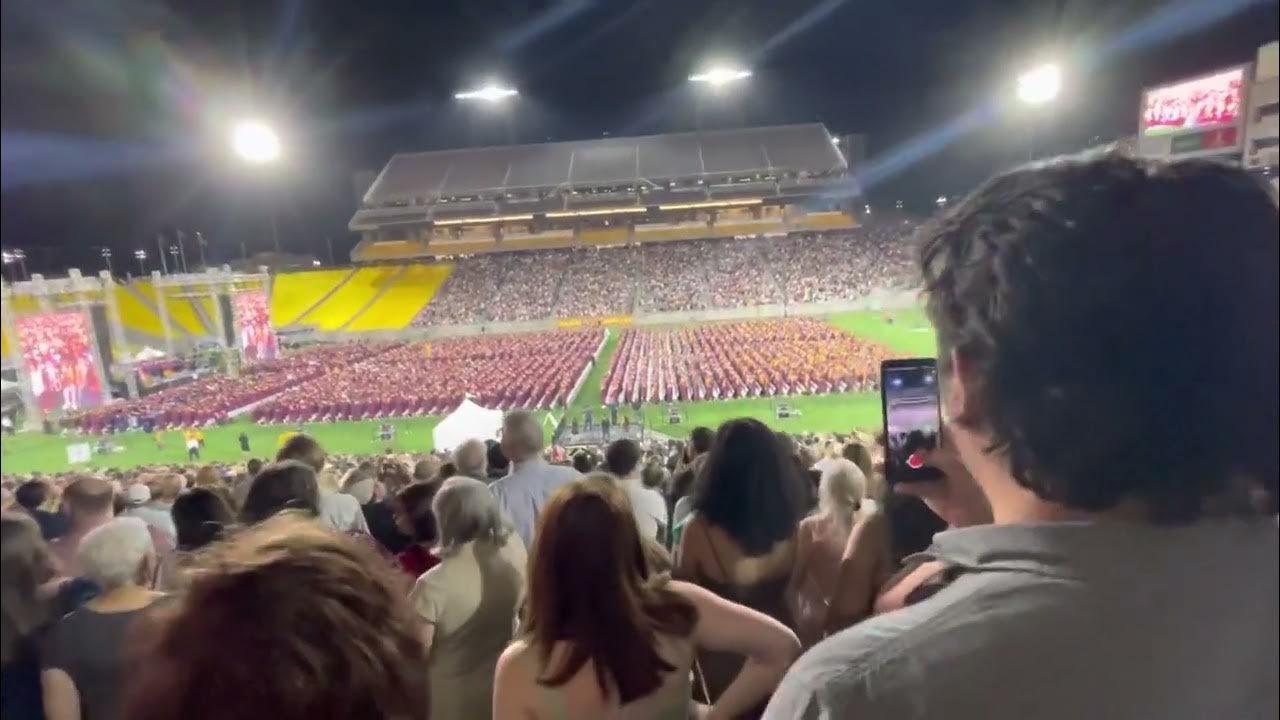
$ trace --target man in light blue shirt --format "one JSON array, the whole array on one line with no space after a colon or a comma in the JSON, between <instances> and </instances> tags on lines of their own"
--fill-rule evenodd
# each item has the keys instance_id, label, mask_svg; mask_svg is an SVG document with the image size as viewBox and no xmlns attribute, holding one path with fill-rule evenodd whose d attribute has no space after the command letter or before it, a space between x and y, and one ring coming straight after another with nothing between
<instances>
[{"instance_id":1,"label":"man in light blue shirt","mask_svg":"<svg viewBox=\"0 0 1280 720\"><path fill-rule=\"evenodd\" d=\"M541 457L544 446L542 428L535 414L521 410L509 413L504 419L501 446L504 453L511 461L511 469L507 476L492 483L490 487L503 511L511 521L514 528L528 548L532 547L537 518L550 496L561 487L578 479L580 475L570 467L550 465Z\"/></svg>"}]
</instances>

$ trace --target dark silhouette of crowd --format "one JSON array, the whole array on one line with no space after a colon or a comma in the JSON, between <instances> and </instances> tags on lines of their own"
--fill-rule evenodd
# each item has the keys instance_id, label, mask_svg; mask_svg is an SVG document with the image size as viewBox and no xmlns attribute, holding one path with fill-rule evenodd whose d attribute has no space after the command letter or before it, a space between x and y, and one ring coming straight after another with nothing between
<instances>
[{"instance_id":1,"label":"dark silhouette of crowd","mask_svg":"<svg viewBox=\"0 0 1280 720\"><path fill-rule=\"evenodd\" d=\"M292 436L270 461L183 471L169 467L4 479L0 714L7 718L605 718L1212 718L1276 717L1280 647L1280 535L1277 531L1280 341L1276 338L1280 221L1274 197L1245 172L1212 162L1159 163L1106 155L1056 160L1000 174L923 231L918 259L928 314L936 330L944 431L921 455L940 477L906 482L884 467L884 439L857 433L793 437L748 417L693 431L684 442L617 440L605 448L548 448L537 415L519 408L505 414L500 440L469 440L445 455L330 456L307 435Z\"/></svg>"}]
</instances>

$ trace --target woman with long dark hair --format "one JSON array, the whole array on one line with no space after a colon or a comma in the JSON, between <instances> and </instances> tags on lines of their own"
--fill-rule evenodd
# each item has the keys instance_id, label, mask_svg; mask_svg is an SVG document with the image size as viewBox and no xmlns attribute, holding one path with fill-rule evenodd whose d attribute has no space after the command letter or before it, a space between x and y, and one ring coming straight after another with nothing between
<instances>
[{"instance_id":1,"label":"woman with long dark hair","mask_svg":"<svg viewBox=\"0 0 1280 720\"><path fill-rule=\"evenodd\" d=\"M693 512L682 533L676 565L676 576L705 587L728 600L740 603L791 626L785 593L796 554L795 531L808 506L807 481L773 432L758 420L744 418L727 421L719 429L694 488ZM699 657L710 700L717 699L736 675L742 660L734 656L712 652Z\"/></svg>"},{"instance_id":2,"label":"woman with long dark hair","mask_svg":"<svg viewBox=\"0 0 1280 720\"><path fill-rule=\"evenodd\" d=\"M715 649L745 658L741 671L719 696L713 710L718 716L733 717L748 711L766 699L800 648L794 634L769 617L728 601L694 585L651 573L627 497L612 481L591 478L565 486L554 495L540 516L529 572L529 596L522 636L510 645L499 660L494 695L494 717L544 719L578 717L685 719L693 712L690 674L699 649Z\"/></svg>"}]
</instances>

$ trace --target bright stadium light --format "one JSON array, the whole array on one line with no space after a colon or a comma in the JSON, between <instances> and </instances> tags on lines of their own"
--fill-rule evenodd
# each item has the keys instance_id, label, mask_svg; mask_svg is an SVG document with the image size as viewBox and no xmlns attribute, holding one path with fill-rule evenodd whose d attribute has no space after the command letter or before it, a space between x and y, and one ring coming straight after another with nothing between
<instances>
[{"instance_id":1,"label":"bright stadium light","mask_svg":"<svg viewBox=\"0 0 1280 720\"><path fill-rule=\"evenodd\" d=\"M279 158L281 151L279 139L274 130L265 123L255 120L246 120L237 123L233 128L231 138L233 151L243 160L252 164L264 164L272 162Z\"/></svg>"},{"instance_id":2,"label":"bright stadium light","mask_svg":"<svg viewBox=\"0 0 1280 720\"><path fill-rule=\"evenodd\" d=\"M719 88L734 82L743 80L752 76L752 72L746 69L723 66L715 66L703 72L688 76L690 82L707 84L715 88Z\"/></svg>"},{"instance_id":3,"label":"bright stadium light","mask_svg":"<svg viewBox=\"0 0 1280 720\"><path fill-rule=\"evenodd\" d=\"M1058 95L1061 89L1061 71L1057 64L1048 63L1029 70L1018 77L1017 81L1016 90L1019 100L1028 105L1042 105L1053 101Z\"/></svg>"},{"instance_id":4,"label":"bright stadium light","mask_svg":"<svg viewBox=\"0 0 1280 720\"><path fill-rule=\"evenodd\" d=\"M464 101L471 100L493 103L518 95L518 91L513 88L503 87L494 83L489 83L479 88L455 93L455 99Z\"/></svg>"}]
</instances>

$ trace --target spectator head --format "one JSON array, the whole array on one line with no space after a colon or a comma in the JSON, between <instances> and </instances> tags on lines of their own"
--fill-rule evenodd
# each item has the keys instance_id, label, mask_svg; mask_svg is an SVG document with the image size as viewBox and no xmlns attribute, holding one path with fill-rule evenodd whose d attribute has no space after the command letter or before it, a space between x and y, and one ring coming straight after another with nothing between
<instances>
[{"instance_id":1,"label":"spectator head","mask_svg":"<svg viewBox=\"0 0 1280 720\"><path fill-rule=\"evenodd\" d=\"M443 483L433 499L432 508L439 528L440 542L437 553L442 558L454 554L465 544L472 541L488 541L501 545L506 543L511 531L499 508L496 498L485 483L471 478L453 477Z\"/></svg>"},{"instance_id":2,"label":"spectator head","mask_svg":"<svg viewBox=\"0 0 1280 720\"><path fill-rule=\"evenodd\" d=\"M308 465L296 460L285 460L266 465L253 479L240 512L240 521L247 525L256 524L282 511L288 510L300 512L313 517L319 514L319 490L315 471Z\"/></svg>"},{"instance_id":3,"label":"spectator head","mask_svg":"<svg viewBox=\"0 0 1280 720\"><path fill-rule=\"evenodd\" d=\"M720 528L736 541L746 556L757 556L769 552L775 544L791 537L807 503L804 482L794 461L785 454L775 434L759 421L750 418L726 421L717 431L713 445L694 490L693 508L708 522Z\"/></svg>"},{"instance_id":4,"label":"spectator head","mask_svg":"<svg viewBox=\"0 0 1280 720\"><path fill-rule=\"evenodd\" d=\"M874 464L873 459L869 450L864 444L855 438L845 445L842 451L841 456L857 465L869 483L874 474Z\"/></svg>"},{"instance_id":5,"label":"spectator head","mask_svg":"<svg viewBox=\"0 0 1280 720\"><path fill-rule=\"evenodd\" d=\"M251 458L246 464L246 471L250 477L254 476L261 470L264 465L263 460L256 458Z\"/></svg>"},{"instance_id":6,"label":"spectator head","mask_svg":"<svg viewBox=\"0 0 1280 720\"><path fill-rule=\"evenodd\" d=\"M352 496L362 505L366 505L373 501L375 492L376 479L357 468L349 471L344 477L342 483L342 492Z\"/></svg>"},{"instance_id":7,"label":"spectator head","mask_svg":"<svg viewBox=\"0 0 1280 720\"><path fill-rule=\"evenodd\" d=\"M16 503L28 511L34 511L41 508L48 500L50 493L48 484L40 480L29 480L18 486L14 493Z\"/></svg>"},{"instance_id":8,"label":"spectator head","mask_svg":"<svg viewBox=\"0 0 1280 720\"><path fill-rule=\"evenodd\" d=\"M575 452L571 459L572 466L578 473L585 474L592 472L598 463L597 459L591 451L583 449Z\"/></svg>"},{"instance_id":9,"label":"spectator head","mask_svg":"<svg viewBox=\"0 0 1280 720\"><path fill-rule=\"evenodd\" d=\"M143 505L150 501L152 497L150 489L148 485L141 482L135 482L126 488L124 494L125 502L128 507L138 507Z\"/></svg>"},{"instance_id":10,"label":"spectator head","mask_svg":"<svg viewBox=\"0 0 1280 720\"><path fill-rule=\"evenodd\" d=\"M709 428L702 426L692 428L689 438L689 443L687 449L687 460L691 462L696 457L710 451L715 436L715 432Z\"/></svg>"},{"instance_id":11,"label":"spectator head","mask_svg":"<svg viewBox=\"0 0 1280 720\"><path fill-rule=\"evenodd\" d=\"M455 464L451 461L446 461L441 464L434 479L437 484L443 481L453 477L457 474L457 469Z\"/></svg>"},{"instance_id":12,"label":"spectator head","mask_svg":"<svg viewBox=\"0 0 1280 720\"><path fill-rule=\"evenodd\" d=\"M308 720L319 717L368 717L426 720L429 704L425 689L426 661L416 620L399 580L370 547L297 518L276 517L209 549L186 591L142 637L140 659L124 692L122 716L137 720L158 720L179 717L189 720L211 720L230 717L269 717L278 720ZM244 662L253 657L272 658L266 663Z\"/></svg>"},{"instance_id":13,"label":"spectator head","mask_svg":"<svg viewBox=\"0 0 1280 720\"><path fill-rule=\"evenodd\" d=\"M568 682L589 660L594 666L602 695L617 693L620 704L652 692L674 667L658 654L653 643L655 633L679 637L690 635L698 617L691 604L664 588L647 582L649 564L626 494L610 476L592 476L583 481L566 485L555 493L541 512L530 557L529 592L525 629L534 644L545 652L562 641L570 647L566 660L541 681L553 688Z\"/></svg>"},{"instance_id":14,"label":"spectator head","mask_svg":"<svg viewBox=\"0 0 1280 720\"><path fill-rule=\"evenodd\" d=\"M439 538L438 524L432 508L432 503L438 489L437 485L421 482L414 482L402 489L396 496L396 523L400 530L411 537L418 543L435 543Z\"/></svg>"},{"instance_id":15,"label":"spectator head","mask_svg":"<svg viewBox=\"0 0 1280 720\"><path fill-rule=\"evenodd\" d=\"M405 464L394 458L383 458L379 462L377 480L383 484L389 494L395 494L415 480Z\"/></svg>"},{"instance_id":16,"label":"spectator head","mask_svg":"<svg viewBox=\"0 0 1280 720\"><path fill-rule=\"evenodd\" d=\"M486 478L486 448L482 440L475 439L464 441L454 452L453 461L457 470L457 475L481 479Z\"/></svg>"},{"instance_id":17,"label":"spectator head","mask_svg":"<svg viewBox=\"0 0 1280 720\"><path fill-rule=\"evenodd\" d=\"M105 592L129 585L148 586L155 567L155 550L150 532L142 519L119 516L86 533L78 545L77 558L83 575Z\"/></svg>"},{"instance_id":18,"label":"spectator head","mask_svg":"<svg viewBox=\"0 0 1280 720\"><path fill-rule=\"evenodd\" d=\"M232 510L220 494L209 487L197 487L180 495L172 506L171 513L177 533L177 549L185 551L196 550L218 540L234 521Z\"/></svg>"},{"instance_id":19,"label":"spectator head","mask_svg":"<svg viewBox=\"0 0 1280 720\"><path fill-rule=\"evenodd\" d=\"M440 460L434 456L428 456L428 457L418 461L414 466L412 475L415 482L428 482L435 478L440 468Z\"/></svg>"},{"instance_id":20,"label":"spectator head","mask_svg":"<svg viewBox=\"0 0 1280 720\"><path fill-rule=\"evenodd\" d=\"M225 485L222 475L213 465L204 465L197 471L192 484L195 487L216 487Z\"/></svg>"},{"instance_id":21,"label":"spectator head","mask_svg":"<svg viewBox=\"0 0 1280 720\"><path fill-rule=\"evenodd\" d=\"M309 466L318 474L323 468L326 460L326 454L317 441L310 436L302 433L298 433L291 436L278 451L276 461L293 460L302 462Z\"/></svg>"},{"instance_id":22,"label":"spectator head","mask_svg":"<svg viewBox=\"0 0 1280 720\"><path fill-rule=\"evenodd\" d=\"M503 452L501 444L493 440L486 441L488 476L492 478L505 476L509 467L509 460Z\"/></svg>"},{"instance_id":23,"label":"spectator head","mask_svg":"<svg viewBox=\"0 0 1280 720\"><path fill-rule=\"evenodd\" d=\"M71 481L63 491L62 501L73 525L82 525L113 515L114 492L111 485L108 481L92 476L79 476Z\"/></svg>"},{"instance_id":24,"label":"spectator head","mask_svg":"<svg viewBox=\"0 0 1280 720\"><path fill-rule=\"evenodd\" d=\"M942 391L957 450L1001 519L1002 508L1025 507L1026 503L1100 513L1123 503L1142 508L1155 522L1185 522L1199 517L1206 499L1224 494L1232 479L1244 478L1277 492L1278 344L1275 334L1259 332L1277 325L1278 214L1272 193L1246 172L1212 161L1156 162L1110 154L1028 166L995 177L946 215L926 236L920 255L930 319L937 330Z\"/></svg>"},{"instance_id":25,"label":"spectator head","mask_svg":"<svg viewBox=\"0 0 1280 720\"><path fill-rule=\"evenodd\" d=\"M0 663L7 667L19 657L23 643L31 638L47 621L46 605L41 595L41 587L56 575L55 563L34 520L23 513L4 513L0 518L0 642Z\"/></svg>"},{"instance_id":26,"label":"spectator head","mask_svg":"<svg viewBox=\"0 0 1280 720\"><path fill-rule=\"evenodd\" d=\"M178 473L167 473L155 478L151 492L152 499L161 502L172 503L186 487L187 483L185 476Z\"/></svg>"},{"instance_id":27,"label":"spectator head","mask_svg":"<svg viewBox=\"0 0 1280 720\"><path fill-rule=\"evenodd\" d=\"M659 463L655 461L651 461L645 465L641 475L642 483L646 488L655 489L661 491L665 484L668 474L664 467Z\"/></svg>"},{"instance_id":28,"label":"spectator head","mask_svg":"<svg viewBox=\"0 0 1280 720\"><path fill-rule=\"evenodd\" d=\"M846 531L852 528L853 516L864 500L866 491L866 480L861 470L851 461L841 458L832 462L821 474L818 487L818 504L821 511L838 520Z\"/></svg>"},{"instance_id":29,"label":"spectator head","mask_svg":"<svg viewBox=\"0 0 1280 720\"><path fill-rule=\"evenodd\" d=\"M608 472L619 478L627 478L635 473L639 465L642 454L639 444L628 438L621 438L610 443L606 449L604 465Z\"/></svg>"},{"instance_id":30,"label":"spectator head","mask_svg":"<svg viewBox=\"0 0 1280 720\"><path fill-rule=\"evenodd\" d=\"M544 448L544 438L541 424L534 413L522 410L509 412L504 418L501 444L501 448L505 456L514 462L523 462L537 457Z\"/></svg>"}]
</instances>

